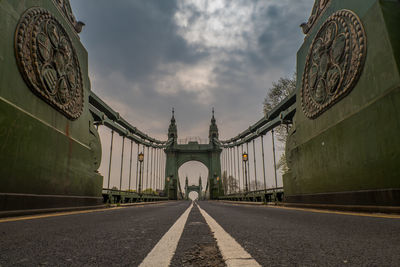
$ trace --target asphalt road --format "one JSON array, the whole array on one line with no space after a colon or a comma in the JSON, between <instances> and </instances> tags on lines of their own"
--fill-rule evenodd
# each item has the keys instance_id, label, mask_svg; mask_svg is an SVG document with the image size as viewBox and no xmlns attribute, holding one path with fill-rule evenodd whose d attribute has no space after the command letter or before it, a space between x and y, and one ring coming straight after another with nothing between
<instances>
[{"instance_id":1,"label":"asphalt road","mask_svg":"<svg viewBox=\"0 0 400 267\"><path fill-rule=\"evenodd\" d=\"M379 218L326 213L320 213L298 210L293 210L259 206L241 206L211 202L201 202L200 206L205 210L244 248L263 266L400 266L400 219Z\"/></svg>"},{"instance_id":2,"label":"asphalt road","mask_svg":"<svg viewBox=\"0 0 400 267\"><path fill-rule=\"evenodd\" d=\"M189 216L184 230L179 242L174 256L171 262L171 266L175 267L184 266L206 266L221 267L225 266L221 253L219 252L217 243L205 220L202 216L197 206L194 206Z\"/></svg>"},{"instance_id":3,"label":"asphalt road","mask_svg":"<svg viewBox=\"0 0 400 267\"><path fill-rule=\"evenodd\" d=\"M0 223L0 266L36 266L40 265L59 266L137 266L151 250L178 218L189 206L190 202L172 202L165 204L160 204L137 207L132 207L88 213L21 221Z\"/></svg>"},{"instance_id":4,"label":"asphalt road","mask_svg":"<svg viewBox=\"0 0 400 267\"><path fill-rule=\"evenodd\" d=\"M400 266L400 219L384 218L272 208L261 206L245 206L203 201L198 204L262 266ZM0 222L0 266L138 266L191 203L183 201L137 207L130 207L110 210L7 222ZM225 266L212 232L195 204L189 214L170 266Z\"/></svg>"}]
</instances>

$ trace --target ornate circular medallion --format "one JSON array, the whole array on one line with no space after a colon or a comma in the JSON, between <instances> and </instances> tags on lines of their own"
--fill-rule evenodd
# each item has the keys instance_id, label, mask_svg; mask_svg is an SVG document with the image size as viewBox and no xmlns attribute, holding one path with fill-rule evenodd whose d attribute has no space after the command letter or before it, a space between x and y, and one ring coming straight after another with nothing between
<instances>
[{"instance_id":1,"label":"ornate circular medallion","mask_svg":"<svg viewBox=\"0 0 400 267\"><path fill-rule=\"evenodd\" d=\"M306 61L301 92L302 106L303 111L308 118L314 119L339 101L343 97L351 91L357 82L363 68L366 55L366 35L362 23L354 12L347 10L340 10L329 17L327 21L323 24L314 39L310 48Z\"/></svg>"},{"instance_id":2,"label":"ornate circular medallion","mask_svg":"<svg viewBox=\"0 0 400 267\"><path fill-rule=\"evenodd\" d=\"M15 49L17 61L21 73L31 90L70 119L76 119L81 115L83 108L83 89L81 72L79 63L76 52L68 35L65 30L55 17L46 10L41 8L30 8L22 16L17 27L15 38Z\"/></svg>"}]
</instances>

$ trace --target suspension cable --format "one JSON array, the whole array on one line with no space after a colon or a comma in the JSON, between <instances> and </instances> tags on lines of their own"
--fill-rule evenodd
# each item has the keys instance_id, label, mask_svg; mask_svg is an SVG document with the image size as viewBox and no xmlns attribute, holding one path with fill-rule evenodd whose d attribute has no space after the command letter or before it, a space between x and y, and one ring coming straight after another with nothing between
<instances>
[{"instance_id":1,"label":"suspension cable","mask_svg":"<svg viewBox=\"0 0 400 267\"><path fill-rule=\"evenodd\" d=\"M272 138L273 150L273 154L274 168L275 184L275 190L277 187L277 177L276 162L275 149L274 134L274 130L271 131Z\"/></svg>"},{"instance_id":2,"label":"suspension cable","mask_svg":"<svg viewBox=\"0 0 400 267\"><path fill-rule=\"evenodd\" d=\"M135 189L137 193L138 191L138 183L139 179L138 181L139 169L139 162L137 158L136 160L136 164L137 162L136 167L136 185ZM138 142L137 145L137 153L136 158L138 157L139 153L140 144Z\"/></svg>"},{"instance_id":3,"label":"suspension cable","mask_svg":"<svg viewBox=\"0 0 400 267\"><path fill-rule=\"evenodd\" d=\"M254 167L255 183L256 191L258 190L257 181L257 175L256 160L255 142L255 139L253 139L253 151L254 163Z\"/></svg>"},{"instance_id":4,"label":"suspension cable","mask_svg":"<svg viewBox=\"0 0 400 267\"><path fill-rule=\"evenodd\" d=\"M248 160L244 163L247 164L247 171L248 179L249 191L253 191L251 189L251 182L250 167L250 161ZM249 156L249 150L248 141L246 144L247 153Z\"/></svg>"},{"instance_id":5,"label":"suspension cable","mask_svg":"<svg viewBox=\"0 0 400 267\"><path fill-rule=\"evenodd\" d=\"M146 179L144 179L143 184L143 190L146 190L148 186L148 181L149 169L148 171L149 165L149 146L145 147L147 148L146 159L147 157L146 162L147 160L146 165Z\"/></svg>"},{"instance_id":6,"label":"suspension cable","mask_svg":"<svg viewBox=\"0 0 400 267\"><path fill-rule=\"evenodd\" d=\"M240 179L241 181L240 169L239 165L240 157L239 152L239 148L238 146L234 146L236 147L237 155L237 167L238 173L239 189L239 194L241 191L241 187L240 183L241 185ZM244 183L243 186L244 188Z\"/></svg>"},{"instance_id":7,"label":"suspension cable","mask_svg":"<svg viewBox=\"0 0 400 267\"><path fill-rule=\"evenodd\" d=\"M122 180L123 172L124 150L125 138L123 135L122 144L121 160L120 180L120 184L119 188L120 194L122 190ZM121 199L120 200L121 202Z\"/></svg>"},{"instance_id":8,"label":"suspension cable","mask_svg":"<svg viewBox=\"0 0 400 267\"><path fill-rule=\"evenodd\" d=\"M154 176L154 180L155 186L154 184L155 190L154 188L155 192L157 192L158 186L158 154L159 150L158 147L155 151L155 165L154 170L155 174Z\"/></svg>"},{"instance_id":9,"label":"suspension cable","mask_svg":"<svg viewBox=\"0 0 400 267\"><path fill-rule=\"evenodd\" d=\"M150 175L149 186L152 190L152 185L153 187L152 183L153 169L153 149L154 148L150 147Z\"/></svg>"},{"instance_id":10,"label":"suspension cable","mask_svg":"<svg viewBox=\"0 0 400 267\"><path fill-rule=\"evenodd\" d=\"M130 154L130 162L129 175L129 179L128 190L130 193L131 187L131 178L132 162L132 154L133 146L133 142L131 139Z\"/></svg>"},{"instance_id":11,"label":"suspension cable","mask_svg":"<svg viewBox=\"0 0 400 267\"><path fill-rule=\"evenodd\" d=\"M153 155L153 162L154 160L153 167L153 190L155 193L156 189L156 172L157 162L157 158L156 153L157 155L157 150L158 149L154 148Z\"/></svg>"},{"instance_id":12,"label":"suspension cable","mask_svg":"<svg viewBox=\"0 0 400 267\"><path fill-rule=\"evenodd\" d=\"M243 181L244 191L247 191L248 187L247 182L247 178L244 172L244 162L242 159L241 163L242 161L242 171ZM241 154L243 157L243 143L241 146Z\"/></svg>"},{"instance_id":13,"label":"suspension cable","mask_svg":"<svg viewBox=\"0 0 400 267\"><path fill-rule=\"evenodd\" d=\"M111 134L111 138L110 153L109 165L108 180L108 184L107 189L110 189L110 184L111 170L112 156L113 144L113 140L114 132L112 129Z\"/></svg>"},{"instance_id":14,"label":"suspension cable","mask_svg":"<svg viewBox=\"0 0 400 267\"><path fill-rule=\"evenodd\" d=\"M236 166L235 148L235 147L232 148L233 152L233 165L235 178L234 179L234 183L235 193L237 190L237 181L236 183L237 179Z\"/></svg>"},{"instance_id":15,"label":"suspension cable","mask_svg":"<svg viewBox=\"0 0 400 267\"><path fill-rule=\"evenodd\" d=\"M261 139L262 153L263 169L264 186L265 193L266 191L266 180L265 167L265 163L264 148L264 144L263 135L261 135Z\"/></svg>"}]
</instances>

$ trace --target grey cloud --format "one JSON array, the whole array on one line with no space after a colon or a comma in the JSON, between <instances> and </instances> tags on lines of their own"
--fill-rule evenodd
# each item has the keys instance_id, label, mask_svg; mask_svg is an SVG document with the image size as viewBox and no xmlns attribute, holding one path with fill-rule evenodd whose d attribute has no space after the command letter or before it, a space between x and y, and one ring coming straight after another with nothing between
<instances>
[{"instance_id":1,"label":"grey cloud","mask_svg":"<svg viewBox=\"0 0 400 267\"><path fill-rule=\"evenodd\" d=\"M87 24L80 36L89 53L89 66L93 79L93 90L101 96L122 103L129 108L126 113L131 123L157 137L164 138L169 121L171 106L177 109L178 124L180 137L194 134L191 129L200 129L198 134L203 138L207 137L211 105L215 107L222 138L228 138L247 127L262 116L262 102L268 87L281 76L291 75L295 68L295 56L303 38L299 24L307 19L314 0L286 1L288 5L275 5L259 10L254 10L251 18L254 25L254 32L243 32L243 37L247 40L254 38L258 42L247 50L237 50L224 51L199 45L190 45L179 33L178 27L175 23L174 16L177 9L177 2L170 0L115 1L97 0L70 0L76 16ZM163 94L157 91L156 84L168 77L173 77L180 68L190 67L202 62L215 61L213 72L214 83L203 89L212 93L211 103L201 103L197 98L197 92L188 91L184 88L176 88L179 94ZM189 25L203 15L193 7L188 21ZM117 79L111 80L107 77L112 73L118 73L127 83ZM236 1L243 5L252 3L247 1ZM221 16L225 12L216 12L213 16ZM168 65L168 69L160 69L160 65ZM148 121L158 121L151 125ZM171 63L178 63L177 67ZM264 2L254 1L259 4ZM185 85L176 84L181 87Z\"/></svg>"},{"instance_id":2,"label":"grey cloud","mask_svg":"<svg viewBox=\"0 0 400 267\"><path fill-rule=\"evenodd\" d=\"M90 20L82 34L84 41L86 41L91 60L97 67L97 71L104 73L118 71L131 79L139 82L147 80L161 62L181 62L187 64L192 63L205 56L194 48L189 46L183 38L176 33L177 29L173 19L176 8L176 2L168 0L148 1L113 1L98 0L94 1L71 1L77 13L82 13L82 20Z\"/></svg>"},{"instance_id":3,"label":"grey cloud","mask_svg":"<svg viewBox=\"0 0 400 267\"><path fill-rule=\"evenodd\" d=\"M296 1L296 4L284 6L273 5L266 9L262 17L268 17L270 22L266 27L262 28L261 34L259 36L258 40L259 50L265 59L264 62L268 62L270 64L278 65L286 69L293 65L293 58L288 57L288 55L294 55L293 51L297 51L299 47L299 42L303 37L303 35L298 25L299 25L307 19L304 15L308 13L313 2L309 0L302 0L300 1Z\"/></svg>"}]
</instances>

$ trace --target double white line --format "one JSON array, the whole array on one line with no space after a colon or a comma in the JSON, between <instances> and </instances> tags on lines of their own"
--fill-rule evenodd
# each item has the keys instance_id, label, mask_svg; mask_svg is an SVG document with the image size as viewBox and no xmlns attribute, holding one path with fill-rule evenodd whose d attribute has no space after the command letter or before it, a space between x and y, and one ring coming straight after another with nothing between
<instances>
[{"instance_id":1,"label":"double white line","mask_svg":"<svg viewBox=\"0 0 400 267\"><path fill-rule=\"evenodd\" d=\"M242 266L255 267L261 266L253 259L251 255L247 252L236 242L234 238L229 235L210 215L196 204L213 233L226 265L230 267L237 266ZM185 212L184 212L174 224L161 239L146 257L140 265L140 267L151 267L158 266L156 267L169 266L176 249L181 236L189 214L193 207L193 202Z\"/></svg>"}]
</instances>

